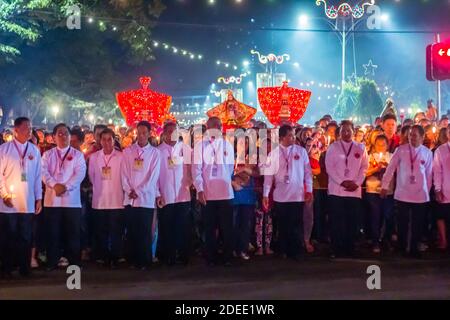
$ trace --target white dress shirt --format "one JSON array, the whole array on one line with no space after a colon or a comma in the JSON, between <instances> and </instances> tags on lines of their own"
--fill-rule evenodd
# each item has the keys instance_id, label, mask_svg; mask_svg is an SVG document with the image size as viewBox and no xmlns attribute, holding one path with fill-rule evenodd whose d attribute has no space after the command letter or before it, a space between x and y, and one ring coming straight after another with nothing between
<instances>
[{"instance_id":1,"label":"white dress shirt","mask_svg":"<svg viewBox=\"0 0 450 320\"><path fill-rule=\"evenodd\" d=\"M159 150L148 144L142 148L136 143L123 151L124 159L122 166L122 184L125 192L124 199L124 205L127 206L155 209L155 199L160 196L158 188L158 181L160 173L160 165L161 159ZM133 189L139 198L134 200L129 198L129 194Z\"/></svg>"},{"instance_id":2,"label":"white dress shirt","mask_svg":"<svg viewBox=\"0 0 450 320\"><path fill-rule=\"evenodd\" d=\"M234 170L234 150L231 144L222 138L211 141L206 139L196 144L194 148L194 157L192 167L192 175L197 192L204 192L207 201L226 200L234 199L234 194L231 181Z\"/></svg>"},{"instance_id":3,"label":"white dress shirt","mask_svg":"<svg viewBox=\"0 0 450 320\"><path fill-rule=\"evenodd\" d=\"M105 155L103 150L98 151L90 155L89 159L88 170L90 180L93 186L92 208L98 210L104 210L123 209L124 195L121 176L121 166L124 158L122 152L118 151L114 149L110 155Z\"/></svg>"},{"instance_id":4,"label":"white dress shirt","mask_svg":"<svg viewBox=\"0 0 450 320\"><path fill-rule=\"evenodd\" d=\"M394 173L397 173L395 194L394 192L394 198L399 201L411 203L422 203L429 202L430 198L429 194L431 189L432 181L432 169L433 157L432 153L429 149L422 145L416 148L410 146L410 144L406 144L398 147L395 152L387 169L382 181L382 189L388 189L390 183L394 176ZM413 159L413 169L411 172L411 155Z\"/></svg>"},{"instance_id":5,"label":"white dress shirt","mask_svg":"<svg viewBox=\"0 0 450 320\"><path fill-rule=\"evenodd\" d=\"M362 196L361 187L364 181L368 167L368 156L364 145L354 141L350 142L346 142L339 140L330 145L327 151L325 160L326 170L329 177L328 188L328 194L335 196L361 198ZM342 182L347 181L347 180L352 181L360 187L353 192L347 191L341 186Z\"/></svg>"},{"instance_id":6,"label":"white dress shirt","mask_svg":"<svg viewBox=\"0 0 450 320\"><path fill-rule=\"evenodd\" d=\"M191 167L190 162L192 155L191 147L181 142L178 142L173 146L163 143L158 147L161 157L160 177L158 183L159 190L166 204L171 204L184 202L188 202L191 200L190 189L192 182ZM190 161L185 161L186 159Z\"/></svg>"},{"instance_id":7,"label":"white dress shirt","mask_svg":"<svg viewBox=\"0 0 450 320\"><path fill-rule=\"evenodd\" d=\"M42 199L41 161L39 149L33 144L29 142L22 144L19 141L15 140L7 143L0 146L0 196L4 198L9 195L12 196L12 200L13 208L9 208L0 200L0 213L35 213L35 201Z\"/></svg>"},{"instance_id":8,"label":"white dress shirt","mask_svg":"<svg viewBox=\"0 0 450 320\"><path fill-rule=\"evenodd\" d=\"M278 170L272 174L264 176L264 188L263 193L264 197L268 197L273 184L275 185L273 196L274 201L279 202L305 202L305 193L312 193L312 171L307 151L303 147L296 145L292 145L287 148L281 145L271 152L268 157L268 167L272 167L272 163L278 162Z\"/></svg>"},{"instance_id":9,"label":"white dress shirt","mask_svg":"<svg viewBox=\"0 0 450 320\"><path fill-rule=\"evenodd\" d=\"M442 203L450 203L450 141L437 149L434 154L433 169L433 174L435 190L443 192L444 198Z\"/></svg>"},{"instance_id":10,"label":"white dress shirt","mask_svg":"<svg viewBox=\"0 0 450 320\"><path fill-rule=\"evenodd\" d=\"M49 207L81 208L80 185L86 174L86 164L83 153L71 147L67 147L63 149L57 147L44 152L42 159L42 177L46 187L44 199L44 206ZM53 189L56 184L61 184L66 186L67 191L61 196L57 197L54 189Z\"/></svg>"}]
</instances>

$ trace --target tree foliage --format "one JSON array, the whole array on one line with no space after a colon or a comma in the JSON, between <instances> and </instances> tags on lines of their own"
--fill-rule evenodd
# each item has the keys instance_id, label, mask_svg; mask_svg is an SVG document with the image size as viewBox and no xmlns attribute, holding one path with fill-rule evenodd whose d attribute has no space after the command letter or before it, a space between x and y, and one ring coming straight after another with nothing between
<instances>
[{"instance_id":1,"label":"tree foliage","mask_svg":"<svg viewBox=\"0 0 450 320\"><path fill-rule=\"evenodd\" d=\"M52 101L63 105L66 118L78 119L91 110L106 117L118 115L114 94L124 81L127 75L142 64L154 59L152 49L147 43L151 43L151 30L164 7L160 0L146 1L142 0L80 1L42 1L9 1L8 8L5 1L0 0L0 4L7 10L0 12L0 44L10 49L0 51L0 105L3 111L1 126L5 126L9 117L27 115L35 119L37 123L48 118L48 110ZM66 26L66 11L69 6L77 3L81 7L82 21L81 30L69 30ZM4 28L3 20L10 24L17 24L17 28ZM88 23L88 17L93 17L94 23Z\"/></svg>"},{"instance_id":2,"label":"tree foliage","mask_svg":"<svg viewBox=\"0 0 450 320\"><path fill-rule=\"evenodd\" d=\"M380 115L383 108L383 101L379 92L377 89L377 84L372 80L364 78L357 78L356 83L350 82L346 82L343 86L343 91L340 95L336 106L334 112L335 117L342 119L352 118L356 117L366 122L372 122L375 117Z\"/></svg>"}]
</instances>

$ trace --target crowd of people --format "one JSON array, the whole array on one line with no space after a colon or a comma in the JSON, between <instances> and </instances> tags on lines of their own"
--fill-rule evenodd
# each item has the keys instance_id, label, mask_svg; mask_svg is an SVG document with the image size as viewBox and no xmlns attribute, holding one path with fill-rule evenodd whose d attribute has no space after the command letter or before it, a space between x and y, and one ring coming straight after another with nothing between
<instances>
[{"instance_id":1,"label":"crowd of people","mask_svg":"<svg viewBox=\"0 0 450 320\"><path fill-rule=\"evenodd\" d=\"M28 276L33 268L45 267L48 272L70 265L80 265L89 260L110 268L129 267L144 270L157 261L170 265L188 264L193 255L201 254L209 265L231 265L235 259L250 260L255 256L270 255L300 260L323 244L331 259L358 255L357 243L369 244L372 255L394 251L419 259L425 250L436 249L445 253L448 247L447 234L450 212L450 130L448 117L428 119L425 113L417 114L414 119L397 119L396 114L388 113L370 125L356 126L348 119L338 123L327 114L312 127L284 124L263 136L261 132L268 129L265 123L252 120L251 127L258 135L245 137L243 151L239 151L239 142L227 140L222 134L222 122L216 117L209 118L198 135L192 126L187 132L194 138L189 141L177 134L179 128L175 122L166 122L160 133L148 122L141 120L134 129L97 124L92 130L87 126L69 128L65 123L57 124L51 132L33 128L30 120L23 117L15 119L13 130L4 132L0 152L0 258L2 276L10 278L17 268L21 276ZM253 147L268 154L248 152Z\"/></svg>"}]
</instances>

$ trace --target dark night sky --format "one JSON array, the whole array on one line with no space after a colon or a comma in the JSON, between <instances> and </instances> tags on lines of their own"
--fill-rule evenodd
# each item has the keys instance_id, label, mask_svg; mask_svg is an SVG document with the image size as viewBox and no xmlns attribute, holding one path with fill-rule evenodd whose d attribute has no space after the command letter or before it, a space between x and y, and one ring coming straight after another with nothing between
<instances>
[{"instance_id":1,"label":"dark night sky","mask_svg":"<svg viewBox=\"0 0 450 320\"><path fill-rule=\"evenodd\" d=\"M324 17L323 6L317 7L314 0L258 0L242 0L241 4L232 0L216 0L215 5L208 5L206 0L174 0L164 2L167 6L153 34L159 41L203 55L205 59L192 61L185 57L173 54L160 48L155 50L156 61L143 68L154 78L153 88L163 90L175 96L188 95L206 95L209 91L209 86L220 76L227 76L239 74L244 59L253 61L249 51L254 47L264 53L289 53L292 57L292 61L298 61L301 66L300 70L293 70L292 67L282 66L280 71L287 73L289 78L296 82L313 80L334 83L340 83L341 50L338 40L333 33L322 33L260 30L264 28L281 29L298 27L298 17L302 14L308 14L314 22L313 29L329 30L328 25L315 17ZM372 58L379 67L375 79L380 85L389 84L397 93L417 85L423 92L417 92L417 100L423 101L434 92L433 86L425 80L425 46L433 41L433 34L357 34L355 40L357 71L360 76L364 71L362 65ZM383 11L389 14L391 21L383 30L397 31L450 30L450 0L399 0L378 0L377 3ZM353 47L348 45L347 72L349 76L353 71ZM215 64L217 60L226 61L233 65L239 66L239 71L234 71ZM317 101L317 107L321 111L329 106ZM255 73L259 71L257 63L253 63L251 70ZM396 97L403 103L412 103L400 95ZM450 39L450 32L442 36ZM256 99L247 96L247 101ZM367 30L365 26L360 30Z\"/></svg>"}]
</instances>

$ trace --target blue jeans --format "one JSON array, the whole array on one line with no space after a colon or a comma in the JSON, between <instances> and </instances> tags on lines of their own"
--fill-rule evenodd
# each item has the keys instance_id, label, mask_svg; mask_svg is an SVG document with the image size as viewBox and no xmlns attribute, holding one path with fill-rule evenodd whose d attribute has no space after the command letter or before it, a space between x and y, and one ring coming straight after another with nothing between
<instances>
[{"instance_id":1,"label":"blue jeans","mask_svg":"<svg viewBox=\"0 0 450 320\"><path fill-rule=\"evenodd\" d=\"M248 249L248 245L250 241L250 232L251 218L255 210L255 205L235 205L233 211L234 248L237 253L247 253Z\"/></svg>"},{"instance_id":2,"label":"blue jeans","mask_svg":"<svg viewBox=\"0 0 450 320\"><path fill-rule=\"evenodd\" d=\"M373 193L366 193L366 197L370 210L369 220L370 220L371 239L375 242L382 241L381 230L384 221L385 225L385 238L389 239L393 232L393 225L394 199L392 195L384 199L381 199L379 194Z\"/></svg>"}]
</instances>

